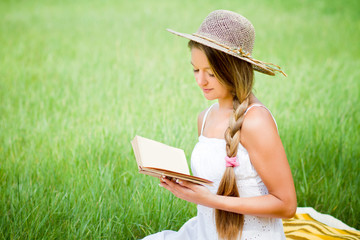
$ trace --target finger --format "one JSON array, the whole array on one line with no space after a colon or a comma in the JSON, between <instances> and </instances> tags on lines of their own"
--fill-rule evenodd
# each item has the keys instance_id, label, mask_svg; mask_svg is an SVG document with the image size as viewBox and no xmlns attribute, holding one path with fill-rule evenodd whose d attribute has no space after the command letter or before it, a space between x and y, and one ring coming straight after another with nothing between
<instances>
[{"instance_id":1,"label":"finger","mask_svg":"<svg viewBox=\"0 0 360 240\"><path fill-rule=\"evenodd\" d=\"M175 186L176 182L172 180L170 180L167 178L163 178L164 183L165 183L170 186L172 187Z\"/></svg>"},{"instance_id":2,"label":"finger","mask_svg":"<svg viewBox=\"0 0 360 240\"><path fill-rule=\"evenodd\" d=\"M164 182L162 182L158 185L165 188L167 188L168 185Z\"/></svg>"},{"instance_id":3,"label":"finger","mask_svg":"<svg viewBox=\"0 0 360 240\"><path fill-rule=\"evenodd\" d=\"M178 184L176 180L175 181L171 181L167 179L165 181L169 188L167 189L169 190L176 195L180 195L178 194L183 193L186 188Z\"/></svg>"},{"instance_id":4,"label":"finger","mask_svg":"<svg viewBox=\"0 0 360 240\"><path fill-rule=\"evenodd\" d=\"M173 193L173 190L167 183L163 182L158 185L164 188Z\"/></svg>"},{"instance_id":5,"label":"finger","mask_svg":"<svg viewBox=\"0 0 360 240\"><path fill-rule=\"evenodd\" d=\"M160 181L164 183L165 183L165 180L167 180L167 177L163 175L160 177Z\"/></svg>"},{"instance_id":6,"label":"finger","mask_svg":"<svg viewBox=\"0 0 360 240\"><path fill-rule=\"evenodd\" d=\"M185 187L192 189L195 185L196 186L198 185L185 180L182 180L178 179L177 183L182 186Z\"/></svg>"},{"instance_id":7,"label":"finger","mask_svg":"<svg viewBox=\"0 0 360 240\"><path fill-rule=\"evenodd\" d=\"M166 178L165 180L164 178L164 184L168 185L166 187L166 188L173 193L173 194L177 196L186 192L189 190L193 190L185 186L180 184L180 183L187 182L187 181L180 180L178 179L174 181L172 181ZM189 186L191 186L191 183L188 183Z\"/></svg>"},{"instance_id":8,"label":"finger","mask_svg":"<svg viewBox=\"0 0 360 240\"><path fill-rule=\"evenodd\" d=\"M174 191L176 188L178 184L177 184L175 179L171 179L171 180L166 177L164 177L162 178L162 182L165 186L166 184L167 189L173 192L174 192Z\"/></svg>"},{"instance_id":9,"label":"finger","mask_svg":"<svg viewBox=\"0 0 360 240\"><path fill-rule=\"evenodd\" d=\"M176 182L177 184L183 187L189 188L189 186L188 181L184 181L184 180L177 179Z\"/></svg>"}]
</instances>

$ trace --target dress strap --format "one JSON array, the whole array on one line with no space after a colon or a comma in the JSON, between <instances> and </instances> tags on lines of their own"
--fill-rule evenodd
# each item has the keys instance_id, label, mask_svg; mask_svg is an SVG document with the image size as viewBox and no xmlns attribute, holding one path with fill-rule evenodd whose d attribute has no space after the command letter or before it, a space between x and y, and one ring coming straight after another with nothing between
<instances>
[{"instance_id":1,"label":"dress strap","mask_svg":"<svg viewBox=\"0 0 360 240\"><path fill-rule=\"evenodd\" d=\"M244 112L244 117L246 114L251 108L256 107L262 107L264 108L269 112L273 119L275 123L277 129L278 131L278 127L275 119L271 112L268 108L261 104L254 104L252 105L246 109L245 114Z\"/></svg>"},{"instance_id":2,"label":"dress strap","mask_svg":"<svg viewBox=\"0 0 360 240\"><path fill-rule=\"evenodd\" d=\"M203 120L201 130L201 135L203 135L203 132L205 121L207 117L207 116L211 109L216 103L215 103L211 105L207 110L203 118Z\"/></svg>"}]
</instances>

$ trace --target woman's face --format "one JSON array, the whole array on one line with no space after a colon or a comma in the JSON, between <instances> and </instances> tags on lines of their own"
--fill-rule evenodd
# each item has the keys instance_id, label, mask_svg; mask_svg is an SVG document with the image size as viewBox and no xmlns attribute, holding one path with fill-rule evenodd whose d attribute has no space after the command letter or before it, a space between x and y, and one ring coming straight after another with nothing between
<instances>
[{"instance_id":1,"label":"woman's face","mask_svg":"<svg viewBox=\"0 0 360 240\"><path fill-rule=\"evenodd\" d=\"M193 65L194 75L197 83L202 90L206 99L210 100L219 99L223 99L227 98L232 97L230 91L222 84L218 80L215 76L209 64L206 56L203 51L197 48L191 48L191 64Z\"/></svg>"}]
</instances>

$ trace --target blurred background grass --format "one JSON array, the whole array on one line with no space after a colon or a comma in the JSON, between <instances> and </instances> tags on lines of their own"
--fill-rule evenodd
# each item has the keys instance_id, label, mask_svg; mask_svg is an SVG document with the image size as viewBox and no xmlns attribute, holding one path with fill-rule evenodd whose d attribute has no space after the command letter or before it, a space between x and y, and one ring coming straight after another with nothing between
<instances>
[{"instance_id":1,"label":"blurred background grass","mask_svg":"<svg viewBox=\"0 0 360 240\"><path fill-rule=\"evenodd\" d=\"M130 143L135 133L185 149L188 159L197 140L196 119L199 112L211 104L204 99L193 78L186 41L166 32L166 28L184 32L194 32L208 13L216 9L226 9L239 12L251 20L257 31L254 54L255 58L281 65L289 77L272 77L256 74L256 94L271 110L275 116L295 180L299 206L310 206L321 212L333 215L351 226L359 228L360 199L359 195L360 143L360 59L360 1L341 1L280 0L262 1L164 1L15 1L5 0L0 3L0 239L49 239L60 238L81 239L85 238L126 239L138 238L165 229L177 229L188 219L196 214L196 206L177 199L158 187L156 179L138 174Z\"/></svg>"}]
</instances>

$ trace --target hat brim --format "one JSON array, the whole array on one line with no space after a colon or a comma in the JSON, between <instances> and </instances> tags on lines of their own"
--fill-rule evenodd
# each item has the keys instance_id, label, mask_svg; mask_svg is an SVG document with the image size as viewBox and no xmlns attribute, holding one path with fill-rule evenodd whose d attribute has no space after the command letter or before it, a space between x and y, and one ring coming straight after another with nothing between
<instances>
[{"instance_id":1,"label":"hat brim","mask_svg":"<svg viewBox=\"0 0 360 240\"><path fill-rule=\"evenodd\" d=\"M273 76L276 74L274 72L267 69L266 66L260 63L252 61L251 58L246 58L239 55L233 52L228 49L209 41L191 34L181 33L175 31L170 29L165 29L168 31L178 36L183 37L196 42L223 52L243 60L252 64L254 70L255 70L259 72Z\"/></svg>"}]
</instances>

